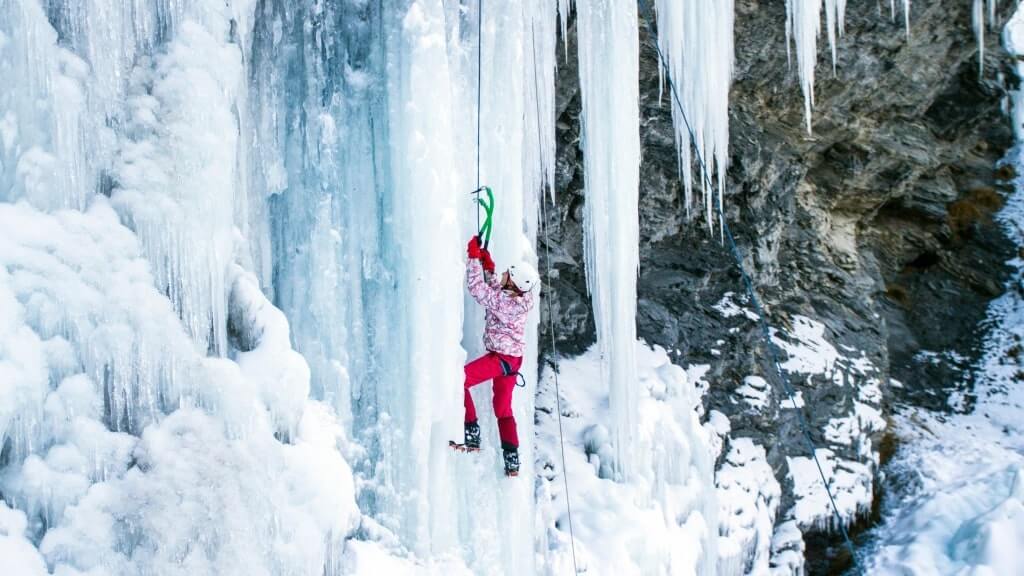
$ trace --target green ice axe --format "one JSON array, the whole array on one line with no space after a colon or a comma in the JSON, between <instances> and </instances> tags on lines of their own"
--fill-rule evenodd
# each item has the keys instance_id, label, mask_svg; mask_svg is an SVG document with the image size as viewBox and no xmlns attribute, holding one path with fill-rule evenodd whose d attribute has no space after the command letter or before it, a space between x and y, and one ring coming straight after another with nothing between
<instances>
[{"instance_id":1,"label":"green ice axe","mask_svg":"<svg viewBox=\"0 0 1024 576\"><path fill-rule=\"evenodd\" d=\"M494 207L494 194L490 187L482 186L473 192L477 197L477 203L483 207L486 215L483 225L479 227L478 235L483 243L483 248L488 249L492 227L492 219ZM488 199L482 199L479 195L481 191L486 193Z\"/></svg>"}]
</instances>

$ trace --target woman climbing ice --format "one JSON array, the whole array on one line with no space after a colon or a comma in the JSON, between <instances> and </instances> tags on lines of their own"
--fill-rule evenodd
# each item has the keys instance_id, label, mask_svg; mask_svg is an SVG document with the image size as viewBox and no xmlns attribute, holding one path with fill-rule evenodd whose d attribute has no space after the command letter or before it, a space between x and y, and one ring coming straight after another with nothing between
<instances>
[{"instance_id":1,"label":"woman climbing ice","mask_svg":"<svg viewBox=\"0 0 1024 576\"><path fill-rule=\"evenodd\" d=\"M519 469L518 447L519 443L512 407L512 394L516 385L525 345L525 328L527 316L535 301L532 290L539 280L537 272L529 263L521 262L510 267L499 278L494 274L495 266L488 251L481 247L479 237L473 237L468 246L467 286L470 293L476 301L485 307L485 330L483 340L487 353L465 365L464 397L465 407L465 444L452 444L456 449L477 452L480 448L480 432L475 408L469 388L487 380L493 380L493 404L503 451L505 474L517 477Z\"/></svg>"}]
</instances>

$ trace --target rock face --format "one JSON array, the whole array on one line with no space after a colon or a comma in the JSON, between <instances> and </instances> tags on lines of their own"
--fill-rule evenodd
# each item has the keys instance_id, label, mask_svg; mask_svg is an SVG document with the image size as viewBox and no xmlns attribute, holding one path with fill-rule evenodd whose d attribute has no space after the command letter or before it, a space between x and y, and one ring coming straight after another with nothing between
<instances>
[{"instance_id":1,"label":"rock face","mask_svg":"<svg viewBox=\"0 0 1024 576\"><path fill-rule=\"evenodd\" d=\"M825 324L825 338L842 352L870 361L881 384L884 411L902 403L942 409L974 356L987 303L1002 291L1009 246L990 216L1000 207L1011 171L998 165L1013 136L1004 108L1011 73L996 31L986 33L985 70L979 75L977 43L971 27L970 1L946 0L913 4L909 39L899 14L895 20L873 0L849 0L834 77L824 34L820 40L812 136L805 129L802 98L795 72L787 66L784 2L736 0L736 71L731 97L731 161L724 212L773 326L788 332L799 315ZM782 512L793 506L792 481L787 478L787 457L806 455L793 410L786 410L755 325L742 315L727 317L714 307L731 291L742 305L740 276L729 253L698 219L688 220L682 198L667 95L660 99L657 55L642 28L641 73L641 263L637 333L648 341L678 352L678 364L709 364L707 408L730 416L733 438L748 437L767 449L768 460L783 487ZM593 342L594 327L586 291L582 252L583 178L575 36L570 27L567 59L559 61L557 202L545 215L550 241L556 338L562 353L580 352ZM848 415L867 375L853 372L837 377L809 377L796 380L815 441L844 458L872 462L878 450L829 442L825 432L829 420ZM735 396L749 375L760 375L772 383L768 408L753 412ZM828 538L805 526L810 573L829 571L829 554L810 557ZM879 431L869 432L877 448Z\"/></svg>"}]
</instances>

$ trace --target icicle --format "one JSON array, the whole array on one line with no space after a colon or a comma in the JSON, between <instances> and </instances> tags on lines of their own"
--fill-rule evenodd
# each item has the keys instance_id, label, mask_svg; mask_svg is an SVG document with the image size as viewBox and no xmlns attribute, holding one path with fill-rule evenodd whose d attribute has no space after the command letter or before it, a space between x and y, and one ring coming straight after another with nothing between
<instances>
[{"instance_id":1,"label":"icicle","mask_svg":"<svg viewBox=\"0 0 1024 576\"><path fill-rule=\"evenodd\" d=\"M987 26L996 27L996 10L998 6L998 0L973 0L972 9L972 24L977 41L979 64L979 78L983 75L984 67L985 43L986 17L987 15Z\"/></svg>"},{"instance_id":2,"label":"icicle","mask_svg":"<svg viewBox=\"0 0 1024 576\"><path fill-rule=\"evenodd\" d=\"M733 37L734 5L731 0L680 3L670 0L657 0L658 34L657 42L668 63L671 77L676 83L683 110L679 109L671 98L676 143L679 154L687 208L692 204L693 153L704 160L704 164L696 166L701 183L706 224L713 230L715 225L714 204L721 199L728 162L729 123L728 100L734 61ZM717 186L711 185L717 173Z\"/></svg>"},{"instance_id":3,"label":"icicle","mask_svg":"<svg viewBox=\"0 0 1024 576\"><path fill-rule=\"evenodd\" d=\"M836 42L837 30L837 0L825 0L826 27L830 47L833 76L836 72L837 48Z\"/></svg>"},{"instance_id":4,"label":"icicle","mask_svg":"<svg viewBox=\"0 0 1024 576\"><path fill-rule=\"evenodd\" d=\"M911 0L903 0L905 32L908 39L910 36L910 20Z\"/></svg>"},{"instance_id":5,"label":"icicle","mask_svg":"<svg viewBox=\"0 0 1024 576\"><path fill-rule=\"evenodd\" d=\"M983 4L985 0L973 0L972 13L972 23L976 38L978 49L978 62L979 78L983 76L984 64L985 24L984 6Z\"/></svg>"},{"instance_id":6,"label":"icicle","mask_svg":"<svg viewBox=\"0 0 1024 576\"><path fill-rule=\"evenodd\" d=\"M535 203L541 199L541 192L546 189L552 202L554 201L555 147L555 97L556 51L558 14L558 0L530 0L523 3L524 37L524 58L525 114L523 150L524 154L524 173L527 178L526 192L537 197L530 203Z\"/></svg>"},{"instance_id":7,"label":"icicle","mask_svg":"<svg viewBox=\"0 0 1024 576\"><path fill-rule=\"evenodd\" d=\"M814 72L817 50L817 38L820 32L820 22L821 0L787 0L787 45L791 40L795 47L797 65L801 88L804 98L804 113L807 132L811 134L811 115L814 99Z\"/></svg>"},{"instance_id":8,"label":"icicle","mask_svg":"<svg viewBox=\"0 0 1024 576\"><path fill-rule=\"evenodd\" d=\"M569 56L568 49L568 42L566 41L568 33L568 25L570 14L572 10L573 0L557 0L558 6L559 22L560 22L565 54L565 59L567 60Z\"/></svg>"},{"instance_id":9,"label":"icicle","mask_svg":"<svg viewBox=\"0 0 1024 576\"><path fill-rule=\"evenodd\" d=\"M608 383L612 416L611 426L617 476L621 481L630 477L637 418L637 378L635 352L636 275L638 268L638 198L640 151L639 128L639 68L637 2L630 0L593 0L577 4L577 26L579 42L579 68L582 104L581 116L585 179L585 244L587 281L593 302L603 380Z\"/></svg>"}]
</instances>

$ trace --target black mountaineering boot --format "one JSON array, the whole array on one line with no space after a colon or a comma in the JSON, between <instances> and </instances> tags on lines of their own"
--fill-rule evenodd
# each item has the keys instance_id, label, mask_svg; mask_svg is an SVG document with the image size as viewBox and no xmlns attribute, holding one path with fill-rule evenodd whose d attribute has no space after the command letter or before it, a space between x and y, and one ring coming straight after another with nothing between
<instances>
[{"instance_id":1,"label":"black mountaineering boot","mask_svg":"<svg viewBox=\"0 0 1024 576\"><path fill-rule=\"evenodd\" d=\"M481 433L480 428L477 422L473 421L474 422L466 422L464 426L464 449L467 451L480 451Z\"/></svg>"},{"instance_id":2,"label":"black mountaineering boot","mask_svg":"<svg viewBox=\"0 0 1024 576\"><path fill-rule=\"evenodd\" d=\"M509 477L514 477L518 476L520 463L519 460L518 450L515 448L504 448L503 451L505 475Z\"/></svg>"}]
</instances>

